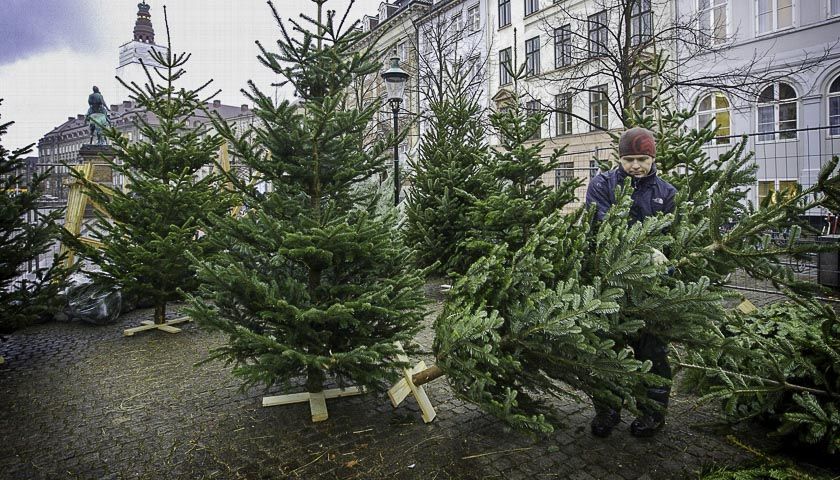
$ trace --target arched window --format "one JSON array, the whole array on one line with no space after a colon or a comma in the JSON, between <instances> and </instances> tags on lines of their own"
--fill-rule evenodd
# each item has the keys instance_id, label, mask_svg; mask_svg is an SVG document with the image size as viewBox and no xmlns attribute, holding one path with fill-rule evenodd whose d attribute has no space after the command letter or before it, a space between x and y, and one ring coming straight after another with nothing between
<instances>
[{"instance_id":1,"label":"arched window","mask_svg":"<svg viewBox=\"0 0 840 480\"><path fill-rule=\"evenodd\" d=\"M713 141L714 144L729 144L731 140L727 137L731 134L730 123L730 113L729 109L730 105L726 97L720 92L713 92L701 98L698 106L697 125L698 129L704 128L708 124L710 128L716 131L716 137Z\"/></svg>"},{"instance_id":2,"label":"arched window","mask_svg":"<svg viewBox=\"0 0 840 480\"><path fill-rule=\"evenodd\" d=\"M795 91L788 83L780 82L765 87L758 96L757 125L759 136L759 141L768 141L790 139L794 139L798 136L796 132L797 124L797 96Z\"/></svg>"},{"instance_id":3,"label":"arched window","mask_svg":"<svg viewBox=\"0 0 840 480\"><path fill-rule=\"evenodd\" d=\"M840 75L838 75L829 87L827 104L828 116L828 123L831 128L829 131L831 136L840 136Z\"/></svg>"}]
</instances>

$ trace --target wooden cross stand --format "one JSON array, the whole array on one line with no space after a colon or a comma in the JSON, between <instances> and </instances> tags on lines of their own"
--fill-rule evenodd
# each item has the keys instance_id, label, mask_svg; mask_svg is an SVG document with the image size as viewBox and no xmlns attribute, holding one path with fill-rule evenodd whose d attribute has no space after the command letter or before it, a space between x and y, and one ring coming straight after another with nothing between
<instances>
[{"instance_id":1,"label":"wooden cross stand","mask_svg":"<svg viewBox=\"0 0 840 480\"><path fill-rule=\"evenodd\" d=\"M358 395L364 393L364 388L355 386L344 389L337 388L325 390L315 393L307 392L283 395L264 397L262 401L262 406L265 407L298 403L309 401L311 416L313 422L320 422L328 419L328 413L325 400L329 398L335 398Z\"/></svg>"},{"instance_id":2,"label":"wooden cross stand","mask_svg":"<svg viewBox=\"0 0 840 480\"><path fill-rule=\"evenodd\" d=\"M428 369L422 360L414 366L415 367L403 369L403 378L388 390L388 395L392 404L395 408L410 395L414 396L420 408L423 421L427 423L431 422L436 416L436 412L429 399L422 385L442 374L437 366ZM397 345L401 353L396 357L403 362L408 363L409 359L405 354L400 344ZM415 380L415 375L421 375L424 381L421 382L419 377ZM428 372L436 372L429 375L422 375ZM441 374L435 375L438 371Z\"/></svg>"},{"instance_id":3,"label":"wooden cross stand","mask_svg":"<svg viewBox=\"0 0 840 480\"><path fill-rule=\"evenodd\" d=\"M172 326L181 323L191 321L190 317L185 316L165 321L167 322L161 324L157 324L150 320L141 321L141 326L125 329L123 333L124 336L132 336L136 333L147 330L156 329L169 333L180 333L182 329Z\"/></svg>"}]
</instances>

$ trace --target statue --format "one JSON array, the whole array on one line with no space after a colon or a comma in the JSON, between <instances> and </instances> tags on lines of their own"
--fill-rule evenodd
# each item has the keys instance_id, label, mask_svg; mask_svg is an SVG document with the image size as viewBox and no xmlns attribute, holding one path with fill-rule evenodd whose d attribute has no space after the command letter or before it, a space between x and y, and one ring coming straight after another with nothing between
<instances>
[{"instance_id":1,"label":"statue","mask_svg":"<svg viewBox=\"0 0 840 480\"><path fill-rule=\"evenodd\" d=\"M90 142L92 142L95 135L97 139L96 145L108 145L103 133L105 127L110 126L109 111L104 99L97 86L93 86L93 92L89 95L88 100L89 108L86 115L86 120L90 127Z\"/></svg>"}]
</instances>

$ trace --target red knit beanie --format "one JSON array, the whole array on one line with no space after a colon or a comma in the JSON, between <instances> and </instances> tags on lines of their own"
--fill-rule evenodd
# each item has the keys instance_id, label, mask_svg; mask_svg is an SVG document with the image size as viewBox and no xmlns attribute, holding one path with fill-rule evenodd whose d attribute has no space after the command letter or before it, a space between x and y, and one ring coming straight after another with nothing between
<instances>
[{"instance_id":1,"label":"red knit beanie","mask_svg":"<svg viewBox=\"0 0 840 480\"><path fill-rule=\"evenodd\" d=\"M621 136L619 142L619 156L632 155L646 155L652 157L656 157L656 151L655 140L652 132L644 128L638 127L633 127L624 132Z\"/></svg>"}]
</instances>

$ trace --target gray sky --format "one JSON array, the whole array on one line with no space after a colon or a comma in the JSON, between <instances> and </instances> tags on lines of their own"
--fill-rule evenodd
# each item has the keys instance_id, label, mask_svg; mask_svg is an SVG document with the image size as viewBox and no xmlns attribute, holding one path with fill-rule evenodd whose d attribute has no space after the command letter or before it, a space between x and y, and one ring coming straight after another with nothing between
<instances>
[{"instance_id":1,"label":"gray sky","mask_svg":"<svg viewBox=\"0 0 840 480\"><path fill-rule=\"evenodd\" d=\"M123 101L115 96L117 82L114 78L120 45L132 40L138 0L1 0L3 13L0 17L0 98L4 99L0 109L0 122L16 122L0 140L6 148L17 148L36 141L67 118L87 111L87 97L93 84L99 86L107 103L114 104ZM163 8L166 4L174 53L187 51L193 55L186 67L185 86L196 86L212 77L214 90L223 89L218 98L224 103L234 105L248 103L239 90L251 79L266 91L273 91L269 84L277 79L273 73L258 62L255 40L270 48L281 34L265 0L145 0L150 5L156 43L166 45ZM315 16L315 4L310 0L273 0L278 11L284 19L305 13ZM375 14L382 0L356 0L350 14L351 19ZM328 0L324 7L343 13L351 0ZM279 91L281 97L290 95L289 91Z\"/></svg>"}]
</instances>

